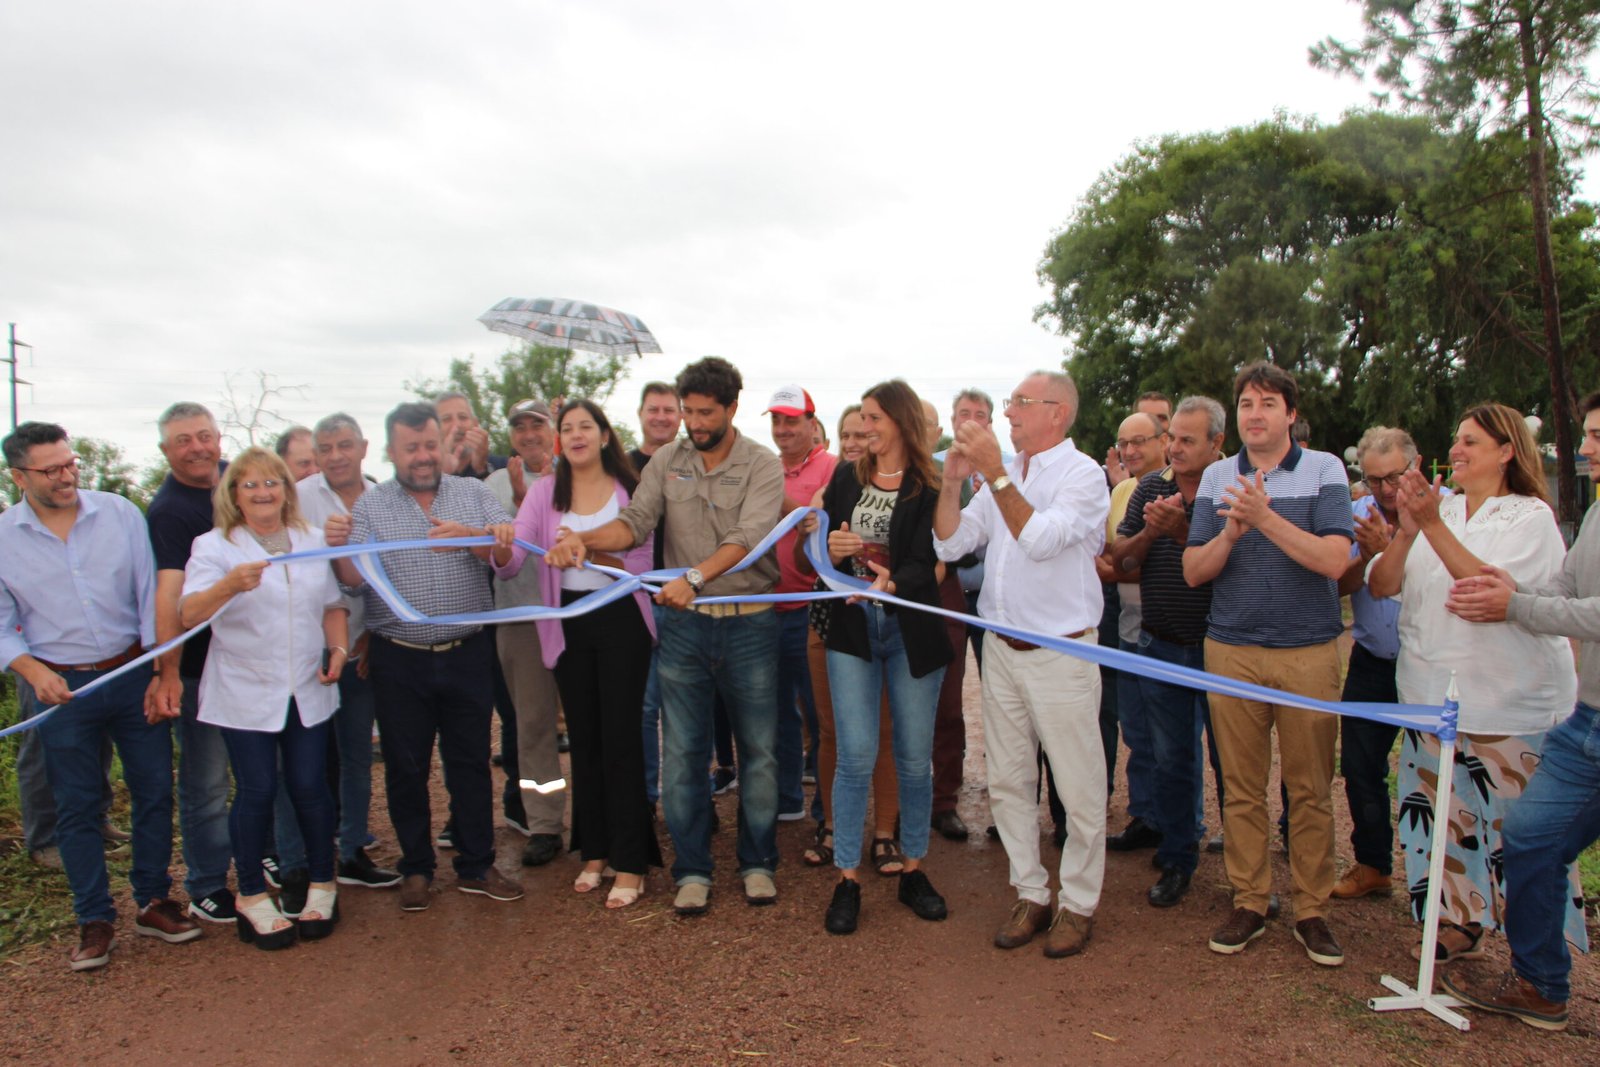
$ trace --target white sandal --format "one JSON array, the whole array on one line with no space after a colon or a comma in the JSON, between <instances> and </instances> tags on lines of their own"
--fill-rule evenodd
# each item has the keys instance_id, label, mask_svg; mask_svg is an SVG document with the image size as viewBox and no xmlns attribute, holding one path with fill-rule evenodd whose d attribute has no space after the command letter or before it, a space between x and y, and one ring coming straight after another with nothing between
<instances>
[{"instance_id":1,"label":"white sandal","mask_svg":"<svg viewBox=\"0 0 1600 1067\"><path fill-rule=\"evenodd\" d=\"M639 885L635 887L624 887L614 884L609 892L606 901L606 907L613 910L627 907L633 905L644 892L645 883L642 877Z\"/></svg>"},{"instance_id":2,"label":"white sandal","mask_svg":"<svg viewBox=\"0 0 1600 1067\"><path fill-rule=\"evenodd\" d=\"M264 896L260 901L237 907L236 928L239 939L246 943L254 943L259 949L272 950L288 947L297 938L296 926L284 916L271 896ZM287 924L281 928L275 928L279 920Z\"/></svg>"},{"instance_id":3,"label":"white sandal","mask_svg":"<svg viewBox=\"0 0 1600 1067\"><path fill-rule=\"evenodd\" d=\"M602 879L615 877L616 872L608 865L601 871L597 872L587 871L581 872L574 882L574 891L578 893L589 893L600 886Z\"/></svg>"},{"instance_id":4,"label":"white sandal","mask_svg":"<svg viewBox=\"0 0 1600 1067\"><path fill-rule=\"evenodd\" d=\"M337 890L311 887L308 892L306 903L298 922L301 937L307 940L318 940L330 935L339 918L337 895ZM320 918L310 919L304 917L314 912Z\"/></svg>"}]
</instances>

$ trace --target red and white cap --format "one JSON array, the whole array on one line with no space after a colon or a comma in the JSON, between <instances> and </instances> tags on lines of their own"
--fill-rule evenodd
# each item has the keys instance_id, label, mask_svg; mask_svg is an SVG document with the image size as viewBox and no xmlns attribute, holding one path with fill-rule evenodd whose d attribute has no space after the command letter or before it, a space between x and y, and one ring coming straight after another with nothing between
<instances>
[{"instance_id":1,"label":"red and white cap","mask_svg":"<svg viewBox=\"0 0 1600 1067\"><path fill-rule=\"evenodd\" d=\"M765 413L775 413L794 416L814 415L815 409L812 399L807 391L797 385L787 385L780 388L772 395Z\"/></svg>"}]
</instances>

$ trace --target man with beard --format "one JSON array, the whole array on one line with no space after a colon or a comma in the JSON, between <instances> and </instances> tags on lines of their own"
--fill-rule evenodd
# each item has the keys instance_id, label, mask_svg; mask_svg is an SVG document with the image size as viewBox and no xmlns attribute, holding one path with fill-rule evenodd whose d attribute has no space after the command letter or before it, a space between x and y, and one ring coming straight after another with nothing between
<instances>
[{"instance_id":1,"label":"man with beard","mask_svg":"<svg viewBox=\"0 0 1600 1067\"><path fill-rule=\"evenodd\" d=\"M364 593L371 641L369 651L385 767L389 812L402 851L400 908L417 912L428 908L436 858L430 835L429 772L436 735L444 768L456 849L454 863L459 891L505 901L520 899L523 887L494 868L493 790L490 768L489 733L493 695L491 666L495 651L489 636L479 625L404 621L360 576L350 559L339 559L335 566L346 593ZM510 517L488 488L470 479L441 474L442 437L433 405L407 402L394 409L385 420L388 455L396 476L361 495L348 516L330 515L324 530L328 545L479 536L495 525L502 542L490 548L394 551L375 557L398 595L425 617L480 612L494 607L485 565L491 557L502 564L509 560Z\"/></svg>"},{"instance_id":2,"label":"man with beard","mask_svg":"<svg viewBox=\"0 0 1600 1067\"><path fill-rule=\"evenodd\" d=\"M697 597L765 594L772 589L780 573L771 551L743 572L726 573L774 528L783 509L783 468L777 456L732 428L743 380L735 367L718 357L708 357L686 367L675 382L690 439L663 448L647 466L629 505L607 525L562 539L546 560L554 566L574 566L589 552L623 552L645 540L665 517L667 567L688 567L685 574L666 583L655 599L666 608L659 630L658 667L664 704L663 802L676 854L672 873L679 889L673 906L679 914L696 915L708 910L712 870L710 781L707 774L715 696L722 695L728 709L739 750L741 787L737 855L745 899L754 906L777 901L773 875L777 862L776 698L779 621L770 603L698 604Z\"/></svg>"}]
</instances>

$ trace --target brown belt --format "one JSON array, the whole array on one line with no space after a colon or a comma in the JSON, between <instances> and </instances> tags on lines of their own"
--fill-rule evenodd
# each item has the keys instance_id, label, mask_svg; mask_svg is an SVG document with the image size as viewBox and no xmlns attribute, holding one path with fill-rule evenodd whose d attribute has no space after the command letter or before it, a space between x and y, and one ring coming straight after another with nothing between
<instances>
[{"instance_id":1,"label":"brown belt","mask_svg":"<svg viewBox=\"0 0 1600 1067\"><path fill-rule=\"evenodd\" d=\"M81 665L63 665L50 662L36 656L36 660L56 673L63 673L71 671L82 672L92 672L112 670L134 660L142 654L142 646L136 639L125 651L100 662Z\"/></svg>"},{"instance_id":2,"label":"brown belt","mask_svg":"<svg viewBox=\"0 0 1600 1067\"><path fill-rule=\"evenodd\" d=\"M771 610L774 604L768 602L759 602L717 603L703 604L690 602L689 609L697 613L713 617L747 616Z\"/></svg>"},{"instance_id":3,"label":"brown belt","mask_svg":"<svg viewBox=\"0 0 1600 1067\"><path fill-rule=\"evenodd\" d=\"M1041 649L1040 645L1017 639L1001 633L993 633L992 635L1013 649L1022 652ZM1065 640L1077 639L1082 637L1088 632L1087 628L1074 633L1062 635Z\"/></svg>"},{"instance_id":4,"label":"brown belt","mask_svg":"<svg viewBox=\"0 0 1600 1067\"><path fill-rule=\"evenodd\" d=\"M467 638L461 638L450 641L434 644L424 644L411 642L383 635L379 635L392 644L409 649L433 653L441 653L455 649L466 643Z\"/></svg>"}]
</instances>

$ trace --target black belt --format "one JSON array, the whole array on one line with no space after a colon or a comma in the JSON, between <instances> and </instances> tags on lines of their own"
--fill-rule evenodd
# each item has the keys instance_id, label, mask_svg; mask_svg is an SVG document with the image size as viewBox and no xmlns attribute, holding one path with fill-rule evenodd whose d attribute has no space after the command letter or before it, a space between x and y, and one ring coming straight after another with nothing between
<instances>
[{"instance_id":1,"label":"black belt","mask_svg":"<svg viewBox=\"0 0 1600 1067\"><path fill-rule=\"evenodd\" d=\"M1185 640L1161 631L1145 624L1142 628L1154 638L1173 645L1183 647L1195 647L1203 644L1204 638L1193 640Z\"/></svg>"}]
</instances>

